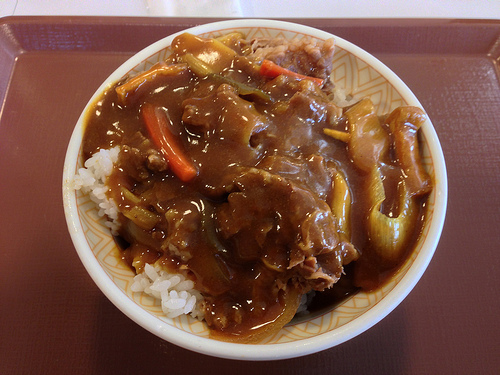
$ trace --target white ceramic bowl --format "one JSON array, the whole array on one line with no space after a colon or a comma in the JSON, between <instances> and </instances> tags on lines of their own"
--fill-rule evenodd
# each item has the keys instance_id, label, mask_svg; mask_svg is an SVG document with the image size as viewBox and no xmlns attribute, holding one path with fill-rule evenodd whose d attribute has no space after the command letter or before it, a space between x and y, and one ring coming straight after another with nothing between
<instances>
[{"instance_id":1,"label":"white ceramic bowl","mask_svg":"<svg viewBox=\"0 0 500 375\"><path fill-rule=\"evenodd\" d=\"M217 341L208 338L208 329L205 324L189 317L170 319L163 317L160 307L150 297L130 291L133 272L116 258L117 248L109 232L98 217L96 208L86 195L72 189L70 182L78 168L82 166L81 146L85 108L76 126L68 148L64 167L63 184L64 208L70 234L81 260L94 281L106 296L124 313L137 323L154 334L172 343L194 351L218 357L251 360L266 360L296 357L320 351L337 345L358 335L378 322L393 310L410 292L422 275L431 259L438 243L444 221L447 201L447 180L444 159L437 135L429 120L422 127L424 145L423 158L427 170L434 179L435 186L428 201L428 212L422 236L415 250L392 280L381 289L370 293L361 292L353 296L331 311L286 326L277 334L256 345L237 344ZM235 30L243 31L248 37L259 36L270 37L281 36L289 39L310 36L320 39L335 38L336 46L332 77L335 83L360 98L370 96L380 114L386 113L401 105L422 106L406 85L387 67L365 51L342 39L316 29L296 24L269 20L234 20L207 24L186 30L194 34L213 37ZM142 50L123 64L98 88L89 105L108 87L127 74L145 70L169 54L169 47L176 34L167 37Z\"/></svg>"}]
</instances>

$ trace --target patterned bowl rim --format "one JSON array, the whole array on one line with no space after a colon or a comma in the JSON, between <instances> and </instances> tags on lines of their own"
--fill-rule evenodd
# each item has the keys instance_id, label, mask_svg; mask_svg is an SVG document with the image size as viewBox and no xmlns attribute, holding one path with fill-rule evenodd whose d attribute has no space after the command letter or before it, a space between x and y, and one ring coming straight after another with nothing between
<instances>
[{"instance_id":1,"label":"patterned bowl rim","mask_svg":"<svg viewBox=\"0 0 500 375\"><path fill-rule=\"evenodd\" d=\"M275 29L294 32L322 39L334 38L337 46L365 62L372 67L394 86L408 104L423 108L417 98L395 73L373 56L351 43L339 37L311 27L289 22L260 19L240 19L209 23L191 28L168 36L150 45L130 58L112 73L95 92L82 113L76 125L70 140L64 164L63 177L63 202L68 229L77 252L88 273L107 298L125 314L138 324L152 333L172 343L192 351L223 358L249 360L269 360L291 358L318 352L340 344L362 333L377 323L397 307L413 288L421 277L430 262L439 241L445 218L448 192L446 167L442 150L435 130L429 119L422 128L431 157L435 175L435 206L421 250L406 273L391 291L372 307L355 319L333 330L316 336L295 341L268 345L248 345L223 342L191 334L161 321L150 314L129 298L112 280L98 262L87 242L79 217L75 193L69 181L73 178L79 155L83 130L82 126L88 107L111 85L149 57L170 45L174 37L184 32L202 34L217 31L251 28Z\"/></svg>"}]
</instances>

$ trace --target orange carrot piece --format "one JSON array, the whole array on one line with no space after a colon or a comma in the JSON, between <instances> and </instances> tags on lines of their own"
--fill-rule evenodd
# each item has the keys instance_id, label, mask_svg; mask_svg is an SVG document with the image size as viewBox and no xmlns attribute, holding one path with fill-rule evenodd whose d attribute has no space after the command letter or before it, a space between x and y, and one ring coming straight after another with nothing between
<instances>
[{"instance_id":1,"label":"orange carrot piece","mask_svg":"<svg viewBox=\"0 0 500 375\"><path fill-rule=\"evenodd\" d=\"M187 69L187 65L185 64L166 65L160 64L155 64L152 68L133 77L115 89L118 96L119 101L123 104L127 104L127 98L136 91L142 86L146 83L150 83L154 81L157 77L164 76L172 76L179 75L183 71Z\"/></svg>"},{"instance_id":2,"label":"orange carrot piece","mask_svg":"<svg viewBox=\"0 0 500 375\"><path fill-rule=\"evenodd\" d=\"M317 85L321 87L324 81L323 79L304 75L294 72L288 69L282 67L269 60L265 59L262 63L260 69L260 74L267 77L274 78L280 75L285 75L299 79L305 79L310 80L317 84Z\"/></svg>"},{"instance_id":3,"label":"orange carrot piece","mask_svg":"<svg viewBox=\"0 0 500 375\"><path fill-rule=\"evenodd\" d=\"M188 182L194 178L198 172L194 164L185 153L178 141L168 128L166 116L160 107L156 107L149 103L145 103L142 107L141 114L144 122L153 142L160 150L169 163L169 166L174 174L183 182Z\"/></svg>"}]
</instances>

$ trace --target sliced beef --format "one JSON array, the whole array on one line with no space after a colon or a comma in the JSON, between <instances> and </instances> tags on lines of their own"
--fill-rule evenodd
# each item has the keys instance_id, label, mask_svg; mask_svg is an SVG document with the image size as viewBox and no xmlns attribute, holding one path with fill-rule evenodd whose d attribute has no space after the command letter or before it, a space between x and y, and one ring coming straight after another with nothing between
<instances>
[{"instance_id":1,"label":"sliced beef","mask_svg":"<svg viewBox=\"0 0 500 375\"><path fill-rule=\"evenodd\" d=\"M262 145L269 150L275 150L275 153L288 155L292 157L305 156L316 154L331 154L333 145L329 138L323 134L323 129L330 126L340 114L339 109L322 93L312 84L305 81L294 83L285 81L275 84L273 89L289 92L289 98L276 104L276 108L267 128L254 136L252 140L254 145ZM295 86L292 92L290 86Z\"/></svg>"},{"instance_id":2,"label":"sliced beef","mask_svg":"<svg viewBox=\"0 0 500 375\"><path fill-rule=\"evenodd\" d=\"M126 140L127 143L122 146L118 163L120 167L125 170L125 174L129 176L136 181L141 181L146 180L150 177L151 173L158 172L162 172L168 170L168 162L158 151L153 145L151 141L140 132L136 132L133 136Z\"/></svg>"},{"instance_id":3,"label":"sliced beef","mask_svg":"<svg viewBox=\"0 0 500 375\"><path fill-rule=\"evenodd\" d=\"M231 181L231 170L235 165L252 166L260 159L262 151L252 145L251 139L253 135L261 131L267 126L268 122L264 115L256 110L254 104L239 97L235 88L227 84L222 84L209 95L201 98L193 98L185 100L182 105L184 110L182 119L191 132L198 135L201 139L192 143L189 150L190 155L200 166L197 182L204 194L216 200L226 193L225 183Z\"/></svg>"},{"instance_id":4,"label":"sliced beef","mask_svg":"<svg viewBox=\"0 0 500 375\"><path fill-rule=\"evenodd\" d=\"M272 61L281 66L298 73L306 75L325 79L330 76L335 48L335 44L333 39L322 41L312 38L303 38L299 40L287 40L279 38L270 39L266 38L260 38L252 41L251 46L253 52L251 56L259 60L267 59Z\"/></svg>"},{"instance_id":5,"label":"sliced beef","mask_svg":"<svg viewBox=\"0 0 500 375\"><path fill-rule=\"evenodd\" d=\"M255 110L254 104L241 98L238 94L236 88L228 84L221 84L211 95L201 98L191 98L184 101L183 104L184 111L182 119L184 123L192 126L201 128L205 135L209 137L213 134L220 139L229 138L243 146L248 146L251 135L265 128L265 118Z\"/></svg>"},{"instance_id":6,"label":"sliced beef","mask_svg":"<svg viewBox=\"0 0 500 375\"><path fill-rule=\"evenodd\" d=\"M281 176L301 187L311 190L315 195L324 200L331 194L332 186L332 177L335 172L335 167L333 163L329 163L321 156L314 154L305 159L294 158L282 155L273 155L266 157L259 163L258 167L273 174Z\"/></svg>"},{"instance_id":7,"label":"sliced beef","mask_svg":"<svg viewBox=\"0 0 500 375\"><path fill-rule=\"evenodd\" d=\"M334 218L327 204L310 191L301 187L287 179L260 169L251 168L242 172L241 176L235 179L234 192L229 194L227 203L222 204L217 211L217 218L221 236L232 245L240 258L249 261L258 259L268 267L279 272L286 272L290 279L299 277L298 282L304 285L304 289L311 288L322 290L336 283L342 272L344 254L341 250L339 237ZM323 269L320 259L324 260L327 267Z\"/></svg>"}]
</instances>

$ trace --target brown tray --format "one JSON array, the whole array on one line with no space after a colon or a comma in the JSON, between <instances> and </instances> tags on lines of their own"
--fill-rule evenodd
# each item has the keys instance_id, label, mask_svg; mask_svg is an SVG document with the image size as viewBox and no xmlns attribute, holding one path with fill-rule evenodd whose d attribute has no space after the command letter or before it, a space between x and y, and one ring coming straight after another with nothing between
<instances>
[{"instance_id":1,"label":"brown tray","mask_svg":"<svg viewBox=\"0 0 500 375\"><path fill-rule=\"evenodd\" d=\"M410 20L346 20L320 19L295 21L320 28L353 42L379 58L397 73L416 94L432 119L443 146L449 177L449 201L447 218L441 241L429 268L414 290L396 310L373 328L344 344L317 354L285 361L248 363L214 358L190 352L163 341L132 322L108 301L88 276L75 251L67 231L63 213L61 188L63 163L66 147L79 114L94 91L113 70L135 52L166 35L212 19L13 17L0 20L0 184L1 188L0 213L0 374L150 373L187 374L205 373L230 374L333 374L437 373L442 374L500 373L500 213L500 93L498 64L500 56L500 21Z\"/></svg>"}]
</instances>

